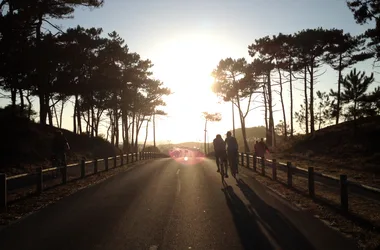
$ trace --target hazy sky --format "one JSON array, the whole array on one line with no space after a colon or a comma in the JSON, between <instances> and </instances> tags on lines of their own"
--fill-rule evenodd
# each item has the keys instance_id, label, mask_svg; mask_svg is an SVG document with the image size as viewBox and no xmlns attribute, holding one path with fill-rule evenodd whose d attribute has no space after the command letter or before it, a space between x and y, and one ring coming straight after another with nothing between
<instances>
[{"instance_id":1,"label":"hazy sky","mask_svg":"<svg viewBox=\"0 0 380 250\"><path fill-rule=\"evenodd\" d=\"M247 46L259 37L281 33L293 33L303 29L320 27L329 28L341 28L353 34L358 34L364 32L364 27L356 24L350 11L346 6L345 0L229 0L208 1L194 0L190 1L172 0L105 0L104 8L92 10L84 8L76 10L74 19L54 22L65 28L79 24L85 27L102 27L105 32L117 31L125 40L132 52L137 52L144 58L150 58L155 65L154 74L176 93L166 99L168 116L157 121L157 141L198 141L202 139L204 122L201 118L201 111L222 112L223 120L219 123L209 124L210 140L218 133L223 133L232 128L230 104L217 104L218 100L209 88L212 83L210 74L220 60L226 57L238 58L245 57L249 60ZM320 79L315 89L327 91L331 88L336 88L337 74L326 67L327 71ZM247 117L247 126L264 125L262 110L256 110ZM66 109L64 127L72 129L72 107ZM297 90L295 107L296 111L303 98ZM369 62L356 66L360 69L372 70ZM275 122L283 118L278 111L275 115ZM286 89L285 96L288 108L289 93ZM295 85L301 90L302 83ZM236 123L239 128L239 121L236 116ZM286 114L289 118L289 108Z\"/></svg>"}]
</instances>

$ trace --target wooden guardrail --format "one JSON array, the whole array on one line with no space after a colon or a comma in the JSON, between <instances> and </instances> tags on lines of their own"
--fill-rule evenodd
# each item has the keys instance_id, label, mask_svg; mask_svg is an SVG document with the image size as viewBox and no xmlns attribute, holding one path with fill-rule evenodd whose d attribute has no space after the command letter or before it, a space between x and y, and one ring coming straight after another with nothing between
<instances>
[{"instance_id":1,"label":"wooden guardrail","mask_svg":"<svg viewBox=\"0 0 380 250\"><path fill-rule=\"evenodd\" d=\"M246 153L239 153L239 164L248 168L250 168L250 164L253 163L252 167L254 171L259 172L265 176L267 167L272 168L271 179L278 181L277 175L277 171L282 171L286 173L286 183L289 188L293 187L293 176L298 176L307 179L308 185L307 189L310 197L315 199L315 183L318 182L324 185L334 187L338 189L340 193L340 207L343 211L347 212L349 208L349 194L354 194L373 200L380 202L380 189L361 184L348 180L347 175L341 174L339 178L326 174L315 172L313 166L306 169L294 166L291 162L283 163L279 162L275 159L271 160L265 159Z\"/></svg>"},{"instance_id":2,"label":"wooden guardrail","mask_svg":"<svg viewBox=\"0 0 380 250\"><path fill-rule=\"evenodd\" d=\"M4 211L7 209L7 205L9 201L8 196L9 193L22 188L34 188L34 193L38 195L42 193L45 187L45 184L50 181L58 180L51 175L58 172L61 178L58 185L65 184L69 181L69 174L78 177L71 180L82 179L86 177L103 171L107 171L111 168L115 168L141 160L159 158L163 157L162 154L154 152L137 152L139 153L134 153L118 155L111 157L107 157L103 159L95 159L87 161L83 159L78 163L72 164L68 164L67 166L55 167L44 169L41 167L37 168L36 172L16 175L12 176L8 176L4 173L0 173L0 210ZM92 165L92 174L88 174L87 166ZM101 163L103 163L103 169L99 168Z\"/></svg>"}]
</instances>

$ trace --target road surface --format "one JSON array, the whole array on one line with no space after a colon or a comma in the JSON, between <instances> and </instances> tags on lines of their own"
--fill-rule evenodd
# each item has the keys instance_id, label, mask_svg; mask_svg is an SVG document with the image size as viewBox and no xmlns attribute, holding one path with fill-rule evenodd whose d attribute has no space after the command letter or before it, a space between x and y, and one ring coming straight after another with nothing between
<instances>
[{"instance_id":1,"label":"road surface","mask_svg":"<svg viewBox=\"0 0 380 250\"><path fill-rule=\"evenodd\" d=\"M145 250L179 250L200 249L204 250L277 249L298 249L302 250L315 249L327 250L340 249L356 249L354 244L306 212L294 208L253 179L249 170L241 169L237 181L230 176L223 184L213 161L207 159L194 164L184 164L171 159L159 159L144 165L136 166L129 171L110 178L104 182L81 191L58 202L0 231L0 249L5 250L51 249L60 250L66 249Z\"/></svg>"}]
</instances>

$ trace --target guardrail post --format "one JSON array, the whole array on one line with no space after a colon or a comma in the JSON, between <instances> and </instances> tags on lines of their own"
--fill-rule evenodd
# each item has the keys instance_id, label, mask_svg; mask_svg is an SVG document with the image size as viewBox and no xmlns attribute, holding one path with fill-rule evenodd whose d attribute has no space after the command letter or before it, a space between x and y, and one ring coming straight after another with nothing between
<instances>
[{"instance_id":1,"label":"guardrail post","mask_svg":"<svg viewBox=\"0 0 380 250\"><path fill-rule=\"evenodd\" d=\"M341 207L343 211L347 212L348 210L348 186L347 175L340 175L340 189L341 203Z\"/></svg>"},{"instance_id":2,"label":"guardrail post","mask_svg":"<svg viewBox=\"0 0 380 250\"><path fill-rule=\"evenodd\" d=\"M113 167L116 168L117 164L117 159L116 154L113 158Z\"/></svg>"},{"instance_id":3,"label":"guardrail post","mask_svg":"<svg viewBox=\"0 0 380 250\"><path fill-rule=\"evenodd\" d=\"M241 166L244 166L244 153L241 153Z\"/></svg>"},{"instance_id":4,"label":"guardrail post","mask_svg":"<svg viewBox=\"0 0 380 250\"><path fill-rule=\"evenodd\" d=\"M277 179L277 163L276 159L273 159L272 162L272 179L276 181Z\"/></svg>"},{"instance_id":5,"label":"guardrail post","mask_svg":"<svg viewBox=\"0 0 380 250\"><path fill-rule=\"evenodd\" d=\"M287 177L288 187L292 187L292 171L291 162L287 162Z\"/></svg>"},{"instance_id":6,"label":"guardrail post","mask_svg":"<svg viewBox=\"0 0 380 250\"><path fill-rule=\"evenodd\" d=\"M130 163L129 160L129 153L127 153L126 156L126 163L129 164Z\"/></svg>"},{"instance_id":7,"label":"guardrail post","mask_svg":"<svg viewBox=\"0 0 380 250\"><path fill-rule=\"evenodd\" d=\"M0 210L6 212L7 208L7 187L6 174L2 173L0 173Z\"/></svg>"},{"instance_id":8,"label":"guardrail post","mask_svg":"<svg viewBox=\"0 0 380 250\"><path fill-rule=\"evenodd\" d=\"M39 167L37 170L37 191L36 189L37 195L38 195L42 193L43 189L43 171L42 167Z\"/></svg>"},{"instance_id":9,"label":"guardrail post","mask_svg":"<svg viewBox=\"0 0 380 250\"><path fill-rule=\"evenodd\" d=\"M261 157L261 165L262 175L265 176L265 158L263 157Z\"/></svg>"},{"instance_id":10,"label":"guardrail post","mask_svg":"<svg viewBox=\"0 0 380 250\"><path fill-rule=\"evenodd\" d=\"M312 167L308 167L308 183L309 195L313 198L315 198L315 191L314 174L314 168Z\"/></svg>"},{"instance_id":11,"label":"guardrail post","mask_svg":"<svg viewBox=\"0 0 380 250\"><path fill-rule=\"evenodd\" d=\"M120 156L121 159L120 166L123 166L124 164L124 156L122 153Z\"/></svg>"},{"instance_id":12,"label":"guardrail post","mask_svg":"<svg viewBox=\"0 0 380 250\"><path fill-rule=\"evenodd\" d=\"M257 159L256 152L253 156L253 169L256 173L257 165Z\"/></svg>"},{"instance_id":13,"label":"guardrail post","mask_svg":"<svg viewBox=\"0 0 380 250\"><path fill-rule=\"evenodd\" d=\"M81 160L81 178L84 178L85 176L85 160L83 157Z\"/></svg>"},{"instance_id":14,"label":"guardrail post","mask_svg":"<svg viewBox=\"0 0 380 250\"><path fill-rule=\"evenodd\" d=\"M246 154L246 158L247 166L245 167L249 168L250 166L250 154L248 153Z\"/></svg>"},{"instance_id":15,"label":"guardrail post","mask_svg":"<svg viewBox=\"0 0 380 250\"><path fill-rule=\"evenodd\" d=\"M95 158L93 161L94 170L94 174L97 174L98 170L98 160Z\"/></svg>"},{"instance_id":16,"label":"guardrail post","mask_svg":"<svg viewBox=\"0 0 380 250\"><path fill-rule=\"evenodd\" d=\"M109 170L108 161L108 157L105 157L104 160L105 167L105 171L108 171Z\"/></svg>"}]
</instances>

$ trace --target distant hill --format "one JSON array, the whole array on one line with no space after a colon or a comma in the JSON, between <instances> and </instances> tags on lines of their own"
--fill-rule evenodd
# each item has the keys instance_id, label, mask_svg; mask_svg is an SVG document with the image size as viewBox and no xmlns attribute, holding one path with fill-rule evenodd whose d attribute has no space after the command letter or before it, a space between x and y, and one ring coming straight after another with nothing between
<instances>
[{"instance_id":1,"label":"distant hill","mask_svg":"<svg viewBox=\"0 0 380 250\"><path fill-rule=\"evenodd\" d=\"M266 134L266 130L265 126L260 126L258 127L254 127L246 128L247 140L249 144L250 149L252 152L253 145L255 141L261 139L259 138L264 138L265 141ZM242 129L240 128L236 129L235 128L235 133L239 146L239 151L244 151L244 142L242 134Z\"/></svg>"},{"instance_id":2,"label":"distant hill","mask_svg":"<svg viewBox=\"0 0 380 250\"><path fill-rule=\"evenodd\" d=\"M251 149L255 140L260 140L258 139L263 138L265 139L266 130L264 126L259 126L261 127L254 127L246 128L247 135L247 139L250 145ZM164 144L158 145L158 148L163 151L170 149L168 148L177 147L188 147L192 148L193 147L200 148L203 153L204 149L204 143L203 141L201 142L186 142L174 144ZM238 129L235 129L236 138L239 144L239 149L240 151L244 151L244 146L241 128L236 128ZM213 138L210 137L210 143L208 147L209 147L211 153L213 151L213 147L212 142ZM225 137L225 134L221 136Z\"/></svg>"}]
</instances>

